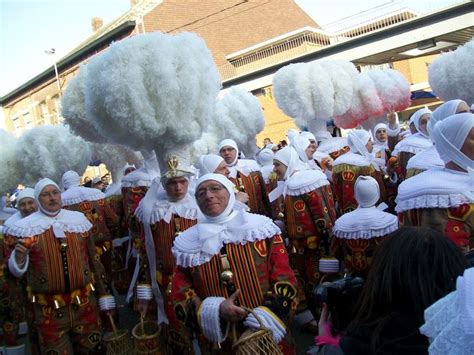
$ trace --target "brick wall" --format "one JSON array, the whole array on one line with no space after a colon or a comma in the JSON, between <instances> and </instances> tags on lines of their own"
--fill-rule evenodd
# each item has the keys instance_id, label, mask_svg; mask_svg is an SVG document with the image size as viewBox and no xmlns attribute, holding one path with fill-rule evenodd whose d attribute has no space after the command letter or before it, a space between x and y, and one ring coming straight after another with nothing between
<instances>
[{"instance_id":1,"label":"brick wall","mask_svg":"<svg viewBox=\"0 0 474 355\"><path fill-rule=\"evenodd\" d=\"M319 27L302 9L291 0L255 0L251 1L235 0L165 0L144 17L146 32L154 31L171 32L190 31L198 33L206 42L213 55L217 65L227 63L224 56L305 26Z\"/></svg>"}]
</instances>

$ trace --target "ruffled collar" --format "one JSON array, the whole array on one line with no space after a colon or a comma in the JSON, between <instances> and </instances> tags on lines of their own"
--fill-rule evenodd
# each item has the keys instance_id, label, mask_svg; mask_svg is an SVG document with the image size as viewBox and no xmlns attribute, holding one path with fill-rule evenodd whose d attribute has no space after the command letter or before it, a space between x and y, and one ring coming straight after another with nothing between
<instances>
[{"instance_id":1,"label":"ruffled collar","mask_svg":"<svg viewBox=\"0 0 474 355\"><path fill-rule=\"evenodd\" d=\"M258 171L260 168L256 161L249 159L238 159L236 164L232 166L228 166L229 174L229 178L236 178L238 173L243 174L241 175L248 176L251 172L255 171Z\"/></svg>"},{"instance_id":2,"label":"ruffled collar","mask_svg":"<svg viewBox=\"0 0 474 355\"><path fill-rule=\"evenodd\" d=\"M173 214L186 219L197 219L198 213L198 208L195 199L188 193L182 200L174 202L169 201L165 192L160 192L157 198L154 202L150 212L146 213L144 207L145 200L143 198L135 212L135 214L141 223L153 224L163 220L167 223L170 223Z\"/></svg>"},{"instance_id":3,"label":"ruffled collar","mask_svg":"<svg viewBox=\"0 0 474 355\"><path fill-rule=\"evenodd\" d=\"M105 194L99 190L94 188L90 188L81 186L73 186L68 189L61 194L62 204L63 206L67 206L80 203L84 201L96 201L105 198Z\"/></svg>"},{"instance_id":4,"label":"ruffled collar","mask_svg":"<svg viewBox=\"0 0 474 355\"><path fill-rule=\"evenodd\" d=\"M364 156L349 151L339 157L334 161L333 166L344 164L359 166L363 167L366 166L370 166L371 162Z\"/></svg>"},{"instance_id":5,"label":"ruffled collar","mask_svg":"<svg viewBox=\"0 0 474 355\"><path fill-rule=\"evenodd\" d=\"M408 160L407 166L407 170L412 169L427 170L433 168L443 168L445 164L440 157L439 154L433 145L425 150L415 155Z\"/></svg>"},{"instance_id":6,"label":"ruffled collar","mask_svg":"<svg viewBox=\"0 0 474 355\"><path fill-rule=\"evenodd\" d=\"M18 237L29 237L40 234L53 227L54 235L58 238L64 238L65 236L64 232L82 233L86 232L92 228L92 224L87 219L83 213L61 209L59 213L54 217L50 217L39 211L36 212L20 220L8 228L9 234Z\"/></svg>"},{"instance_id":7,"label":"ruffled collar","mask_svg":"<svg viewBox=\"0 0 474 355\"><path fill-rule=\"evenodd\" d=\"M395 147L392 155L397 156L399 152L405 152L415 154L417 154L426 149L432 146L432 141L428 138L419 133L414 134L409 136L398 143Z\"/></svg>"},{"instance_id":8,"label":"ruffled collar","mask_svg":"<svg viewBox=\"0 0 474 355\"><path fill-rule=\"evenodd\" d=\"M368 239L378 237L385 236L398 229L398 220L397 216L385 212L374 206L367 208L362 208L360 207L353 211L345 214L340 217L336 221L332 231L336 237L344 239Z\"/></svg>"},{"instance_id":9,"label":"ruffled collar","mask_svg":"<svg viewBox=\"0 0 474 355\"><path fill-rule=\"evenodd\" d=\"M105 196L106 198L114 196L122 196L121 185L120 183L113 183L115 184L110 184L107 188L105 192Z\"/></svg>"},{"instance_id":10,"label":"ruffled collar","mask_svg":"<svg viewBox=\"0 0 474 355\"><path fill-rule=\"evenodd\" d=\"M321 142L317 148L317 152L322 153L328 155L332 153L336 152L344 148L348 145L347 137L332 137L334 138L327 139Z\"/></svg>"},{"instance_id":11,"label":"ruffled collar","mask_svg":"<svg viewBox=\"0 0 474 355\"><path fill-rule=\"evenodd\" d=\"M297 196L305 194L315 190L320 187L330 185L326 175L320 170L306 170L304 171L299 171L294 174L289 178L287 179L286 184L287 190L283 193L292 196Z\"/></svg>"},{"instance_id":12,"label":"ruffled collar","mask_svg":"<svg viewBox=\"0 0 474 355\"><path fill-rule=\"evenodd\" d=\"M0 221L4 221L8 219L17 212L19 211L14 208L7 207L3 207L3 210L0 206Z\"/></svg>"},{"instance_id":13,"label":"ruffled collar","mask_svg":"<svg viewBox=\"0 0 474 355\"><path fill-rule=\"evenodd\" d=\"M420 328L420 332L430 338L430 343L429 352L435 354L470 354L474 353L474 306L473 302L474 296L474 268L465 269L464 275L457 278L456 286L456 290L440 299L424 311L425 324Z\"/></svg>"},{"instance_id":14,"label":"ruffled collar","mask_svg":"<svg viewBox=\"0 0 474 355\"><path fill-rule=\"evenodd\" d=\"M6 235L7 234L9 234L8 229L15 224L20 220L22 219L22 216L19 210L16 213L12 215L7 219L5 221L3 225L3 228L2 233Z\"/></svg>"},{"instance_id":15,"label":"ruffled collar","mask_svg":"<svg viewBox=\"0 0 474 355\"><path fill-rule=\"evenodd\" d=\"M292 196L298 196L315 190L321 187L329 184L327 177L321 170L306 170L297 170L289 177L284 181L279 181L276 188L269 193L269 198L271 203L281 196L291 195ZM306 163L305 167L310 168Z\"/></svg>"},{"instance_id":16,"label":"ruffled collar","mask_svg":"<svg viewBox=\"0 0 474 355\"><path fill-rule=\"evenodd\" d=\"M277 234L281 233L280 229L267 217L242 211L234 212L221 223L205 223L201 222L182 233L175 239L172 251L176 259L177 265L184 267L191 267L198 266L207 262L215 255L219 253L223 245L231 243L244 245L249 242L253 242L270 238Z\"/></svg>"},{"instance_id":17,"label":"ruffled collar","mask_svg":"<svg viewBox=\"0 0 474 355\"><path fill-rule=\"evenodd\" d=\"M457 207L466 203L474 203L474 183L473 178L470 174L445 168L434 168L423 172L404 181L399 187L398 191L396 211L401 212L408 210L426 208L444 208Z\"/></svg>"}]
</instances>

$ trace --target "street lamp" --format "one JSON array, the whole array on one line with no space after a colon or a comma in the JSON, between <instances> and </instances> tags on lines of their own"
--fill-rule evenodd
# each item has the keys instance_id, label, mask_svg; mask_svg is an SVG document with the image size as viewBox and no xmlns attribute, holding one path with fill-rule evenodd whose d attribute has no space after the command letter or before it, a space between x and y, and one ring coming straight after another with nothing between
<instances>
[{"instance_id":1,"label":"street lamp","mask_svg":"<svg viewBox=\"0 0 474 355\"><path fill-rule=\"evenodd\" d=\"M59 96L62 97L62 92L59 79L58 71L56 61L56 60L53 56L54 60L53 65L54 65L55 75L58 88L59 92ZM53 55L56 53L55 48L51 48L43 51L47 54L49 55Z\"/></svg>"}]
</instances>

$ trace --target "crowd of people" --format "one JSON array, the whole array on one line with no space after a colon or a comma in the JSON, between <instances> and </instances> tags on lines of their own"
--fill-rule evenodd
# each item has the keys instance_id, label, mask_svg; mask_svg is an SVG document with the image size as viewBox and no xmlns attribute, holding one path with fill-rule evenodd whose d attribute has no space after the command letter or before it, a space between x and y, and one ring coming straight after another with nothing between
<instances>
[{"instance_id":1,"label":"crowd of people","mask_svg":"<svg viewBox=\"0 0 474 355\"><path fill-rule=\"evenodd\" d=\"M251 346L254 332L264 326L276 347L270 353L294 354L306 351L323 354L473 354L474 350L474 259L474 115L465 101L455 100L444 103L432 112L424 107L411 115L408 131L401 131L396 113L390 113L370 130L354 129L345 138L290 130L287 141L274 144L267 138L255 157L244 159L236 142L223 136L217 154L202 155L194 166L180 156L168 156L159 173L150 161L142 167L125 166L120 180L113 176L114 184L105 187L103 179L81 180L81 172L65 171L60 182L44 177L33 187L26 187L15 196L16 213L3 220L1 307L2 337L7 351L22 350L19 340L27 334L33 352L42 354L105 353L104 332L111 332L118 320L116 295L121 294L139 317L161 325L160 344L162 353L175 354L235 353L244 338ZM295 342L294 331L315 335L315 346L309 351Z\"/></svg>"}]
</instances>

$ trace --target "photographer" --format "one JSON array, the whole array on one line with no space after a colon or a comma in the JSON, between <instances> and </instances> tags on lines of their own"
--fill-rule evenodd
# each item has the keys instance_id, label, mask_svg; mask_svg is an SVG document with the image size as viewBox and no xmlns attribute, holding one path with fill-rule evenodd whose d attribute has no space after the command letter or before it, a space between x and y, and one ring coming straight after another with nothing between
<instances>
[{"instance_id":1,"label":"photographer","mask_svg":"<svg viewBox=\"0 0 474 355\"><path fill-rule=\"evenodd\" d=\"M319 335L316 339L320 354L428 354L428 339L420 333L419 329L423 322L423 313L426 308L455 289L457 276L462 275L466 265L465 259L454 243L442 234L431 229L416 227L400 228L390 235L375 253L372 266L355 309L355 315L344 334L332 334L329 324L331 320L327 305L323 305L323 309L319 325Z\"/></svg>"}]
</instances>

